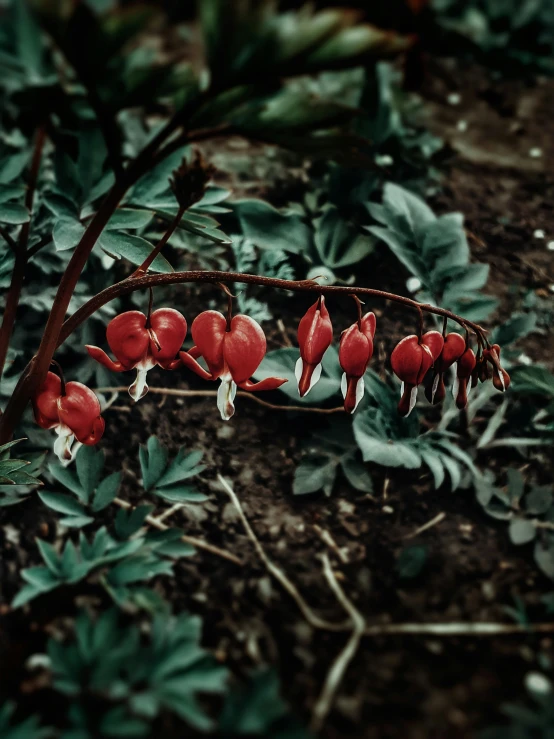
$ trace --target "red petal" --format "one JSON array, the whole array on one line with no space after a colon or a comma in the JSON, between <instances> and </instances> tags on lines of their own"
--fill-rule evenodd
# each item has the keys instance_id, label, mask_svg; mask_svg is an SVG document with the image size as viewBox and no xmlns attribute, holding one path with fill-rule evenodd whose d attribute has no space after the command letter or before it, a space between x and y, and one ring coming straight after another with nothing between
<instances>
[{"instance_id":1,"label":"red petal","mask_svg":"<svg viewBox=\"0 0 554 739\"><path fill-rule=\"evenodd\" d=\"M373 339L375 334L376 326L376 317L373 312L369 312L364 315L361 320L362 326L362 331L368 338Z\"/></svg>"},{"instance_id":2,"label":"red petal","mask_svg":"<svg viewBox=\"0 0 554 739\"><path fill-rule=\"evenodd\" d=\"M277 378L267 378L255 383L249 380L240 383L241 389L251 392L268 391L277 389L286 382L288 381L287 379Z\"/></svg>"},{"instance_id":3,"label":"red petal","mask_svg":"<svg viewBox=\"0 0 554 739\"><path fill-rule=\"evenodd\" d=\"M61 394L61 381L59 376L52 372L48 372L45 380L33 401L33 408L36 422L40 427L48 429L54 427L59 423L57 402Z\"/></svg>"},{"instance_id":4,"label":"red petal","mask_svg":"<svg viewBox=\"0 0 554 739\"><path fill-rule=\"evenodd\" d=\"M444 372L462 356L466 348L466 343L464 337L457 333L450 333L445 337L443 349L440 356L437 361L435 366L437 371Z\"/></svg>"},{"instance_id":5,"label":"red petal","mask_svg":"<svg viewBox=\"0 0 554 739\"><path fill-rule=\"evenodd\" d=\"M419 384L432 364L432 356L420 346L418 336L412 335L401 340L394 349L391 356L391 366L397 377L405 383L414 386Z\"/></svg>"},{"instance_id":6,"label":"red petal","mask_svg":"<svg viewBox=\"0 0 554 739\"><path fill-rule=\"evenodd\" d=\"M58 413L60 422L68 426L80 443L93 444L100 440L104 428L103 421L100 417L100 404L94 392L84 385L78 382L68 382L66 386L66 395L58 399Z\"/></svg>"},{"instance_id":7,"label":"red petal","mask_svg":"<svg viewBox=\"0 0 554 739\"><path fill-rule=\"evenodd\" d=\"M465 379L469 378L472 374L476 367L476 356L472 349L468 347L459 359L457 367L457 375L460 379L464 378Z\"/></svg>"},{"instance_id":8,"label":"red petal","mask_svg":"<svg viewBox=\"0 0 554 739\"><path fill-rule=\"evenodd\" d=\"M179 311L171 308L162 308L152 312L150 323L160 349L151 341L150 348L153 357L161 366L174 359L181 348L187 332L187 324L186 320Z\"/></svg>"},{"instance_id":9,"label":"red petal","mask_svg":"<svg viewBox=\"0 0 554 739\"><path fill-rule=\"evenodd\" d=\"M199 364L191 353L187 352L180 352L180 359L183 365L194 372L203 379L212 381L216 379Z\"/></svg>"},{"instance_id":10,"label":"red petal","mask_svg":"<svg viewBox=\"0 0 554 739\"><path fill-rule=\"evenodd\" d=\"M266 340L265 335L260 325L250 317L243 315L236 315L231 322L231 331L225 334L224 341L224 358L233 379L237 385L243 383L252 376L260 364L265 354L266 348Z\"/></svg>"},{"instance_id":11,"label":"red petal","mask_svg":"<svg viewBox=\"0 0 554 739\"><path fill-rule=\"evenodd\" d=\"M420 343L429 349L432 357L433 363L437 360L443 350L444 342L442 334L438 331L433 330L425 333L422 337Z\"/></svg>"},{"instance_id":12,"label":"red petal","mask_svg":"<svg viewBox=\"0 0 554 739\"><path fill-rule=\"evenodd\" d=\"M339 362L344 372L350 377L360 378L365 373L373 352L373 343L372 339L360 331L357 322L351 326L342 334L339 349Z\"/></svg>"},{"instance_id":13,"label":"red petal","mask_svg":"<svg viewBox=\"0 0 554 739\"><path fill-rule=\"evenodd\" d=\"M320 363L325 352L331 343L333 338L333 333L332 324L325 303L323 295L320 300L316 301L308 310L301 320L299 324L297 336L302 359L309 364L316 365Z\"/></svg>"},{"instance_id":14,"label":"red petal","mask_svg":"<svg viewBox=\"0 0 554 739\"><path fill-rule=\"evenodd\" d=\"M218 378L224 368L223 343L226 332L226 319L222 314L216 311L210 310L205 311L195 318L192 324L191 329L193 340L201 355L207 363L213 379Z\"/></svg>"},{"instance_id":15,"label":"red petal","mask_svg":"<svg viewBox=\"0 0 554 739\"><path fill-rule=\"evenodd\" d=\"M150 342L150 335L145 327L146 317L141 311L129 311L115 317L108 325L106 334L108 343L112 352L121 363L125 369L130 369L147 356Z\"/></svg>"},{"instance_id":16,"label":"red petal","mask_svg":"<svg viewBox=\"0 0 554 739\"><path fill-rule=\"evenodd\" d=\"M124 371L126 369L121 362L115 362L100 348L95 346L87 345L85 347L91 357L111 371L118 372Z\"/></svg>"}]
</instances>

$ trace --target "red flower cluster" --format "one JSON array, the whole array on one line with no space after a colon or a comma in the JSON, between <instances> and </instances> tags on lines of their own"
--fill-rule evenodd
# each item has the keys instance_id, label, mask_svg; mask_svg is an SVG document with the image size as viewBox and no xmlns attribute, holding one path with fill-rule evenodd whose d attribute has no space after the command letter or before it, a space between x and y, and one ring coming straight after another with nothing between
<instances>
[{"instance_id":1,"label":"red flower cluster","mask_svg":"<svg viewBox=\"0 0 554 739\"><path fill-rule=\"evenodd\" d=\"M496 345L486 348L476 357L467 340L457 333L441 334L437 331L429 331L420 337L413 335L402 339L392 352L391 365L394 372L402 382L401 397L398 407L400 413L405 416L409 415L416 403L418 386L426 380L426 397L431 403L441 402L445 396L444 375L451 366L457 363L453 392L457 407L461 409L466 406L469 390L476 385L479 380L483 382L492 376L494 385L499 390L508 389L510 382L509 374L500 366L500 347Z\"/></svg>"},{"instance_id":2,"label":"red flower cluster","mask_svg":"<svg viewBox=\"0 0 554 739\"><path fill-rule=\"evenodd\" d=\"M95 394L84 385L78 382L65 382L53 372L49 372L33 403L35 419L38 425L46 429L54 428L58 436L53 449L62 462L68 462L72 460L81 444L94 445L102 438L105 426L104 420L101 416L100 404Z\"/></svg>"},{"instance_id":3,"label":"red flower cluster","mask_svg":"<svg viewBox=\"0 0 554 739\"><path fill-rule=\"evenodd\" d=\"M138 375L128 391L136 402L147 393L146 375L155 365L171 371L182 365L190 369L203 379L221 382L217 394L217 404L224 421L232 418L237 387L252 392L276 389L286 382L284 378L270 377L257 382L251 380L265 355L266 339L261 326L247 315L232 315L230 305L227 317L214 310L204 311L193 320L191 330L194 346L188 351L180 351L187 332L187 321L176 309L164 308L152 312L129 311L117 316L107 325L107 342L117 360L113 360L98 346L86 346L90 355L108 369L119 372L136 369ZM427 399L434 404L445 398L445 373L456 363L456 375L453 392L458 408L466 407L469 388L491 377L496 388L505 391L511 380L500 364L500 346L486 344L480 336L480 349L477 358L465 338L456 333L443 334L434 330L420 335L411 335L401 340L391 355L392 370L402 382L399 412L406 417L415 406L418 387L425 382ZM97 444L105 430L99 403L93 392L78 382L66 382L50 371L34 401L35 419L42 428L55 428L59 436L54 448L62 460L70 460L74 454L73 440L80 444ZM341 383L345 412L353 413L364 395L364 376L372 356L377 317L371 312L362 315L360 302L356 297L359 319L342 333L339 350L339 360L343 373ZM321 377L323 356L333 340L333 328L324 297L320 296L301 319L298 328L299 357L295 370L300 397L305 397ZM204 360L207 369L198 362Z\"/></svg>"}]
</instances>

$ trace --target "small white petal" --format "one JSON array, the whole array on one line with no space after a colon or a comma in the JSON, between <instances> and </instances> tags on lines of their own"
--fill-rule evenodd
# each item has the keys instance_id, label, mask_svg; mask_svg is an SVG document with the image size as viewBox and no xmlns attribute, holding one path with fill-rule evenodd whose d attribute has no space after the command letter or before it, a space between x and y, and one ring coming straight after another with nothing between
<instances>
[{"instance_id":1,"label":"small white petal","mask_svg":"<svg viewBox=\"0 0 554 739\"><path fill-rule=\"evenodd\" d=\"M352 412L353 414L358 405L364 396L365 388L364 378L362 376L358 381L356 388L356 402Z\"/></svg>"},{"instance_id":2,"label":"small white petal","mask_svg":"<svg viewBox=\"0 0 554 739\"><path fill-rule=\"evenodd\" d=\"M402 380L400 390L400 395L402 396L404 393L405 384Z\"/></svg>"},{"instance_id":3,"label":"small white petal","mask_svg":"<svg viewBox=\"0 0 554 739\"><path fill-rule=\"evenodd\" d=\"M456 375L452 388L452 394L454 398L456 398L458 394L460 383L459 379Z\"/></svg>"},{"instance_id":4,"label":"small white petal","mask_svg":"<svg viewBox=\"0 0 554 739\"><path fill-rule=\"evenodd\" d=\"M346 398L347 390L347 380L346 373L343 373L341 379L341 391L343 398Z\"/></svg>"},{"instance_id":5,"label":"small white petal","mask_svg":"<svg viewBox=\"0 0 554 739\"><path fill-rule=\"evenodd\" d=\"M303 369L303 361L301 357L299 357L295 365L295 377L297 381L297 383L299 383L302 375Z\"/></svg>"},{"instance_id":6,"label":"small white petal","mask_svg":"<svg viewBox=\"0 0 554 739\"><path fill-rule=\"evenodd\" d=\"M58 436L54 444L54 452L62 464L62 465L67 466L74 458L76 452L81 445L78 441L72 451L72 445L75 439L73 433L69 427L60 423L55 429Z\"/></svg>"},{"instance_id":7,"label":"small white petal","mask_svg":"<svg viewBox=\"0 0 554 739\"><path fill-rule=\"evenodd\" d=\"M431 392L432 402L434 402L435 395L437 390L440 378L440 374L436 374L434 378L432 387Z\"/></svg>"},{"instance_id":8,"label":"small white petal","mask_svg":"<svg viewBox=\"0 0 554 739\"><path fill-rule=\"evenodd\" d=\"M418 391L418 387L416 386L412 388L410 395L410 400L408 414L407 412L406 417L410 415L416 404Z\"/></svg>"},{"instance_id":9,"label":"small white petal","mask_svg":"<svg viewBox=\"0 0 554 739\"><path fill-rule=\"evenodd\" d=\"M221 415L222 420L228 421L233 416L235 411L234 402L237 390L237 386L233 380L223 378L217 392L217 405Z\"/></svg>"},{"instance_id":10,"label":"small white petal","mask_svg":"<svg viewBox=\"0 0 554 739\"><path fill-rule=\"evenodd\" d=\"M134 383L130 386L128 390L129 394L133 399L136 402L146 395L149 389L146 380L148 369L137 369L137 375Z\"/></svg>"},{"instance_id":11,"label":"small white petal","mask_svg":"<svg viewBox=\"0 0 554 739\"><path fill-rule=\"evenodd\" d=\"M320 362L314 369L310 380L310 384L306 392L303 397L306 397L310 391L319 380L321 376L322 372L322 366ZM295 368L295 376L299 384L302 375L303 369L303 361L300 356L296 363Z\"/></svg>"}]
</instances>

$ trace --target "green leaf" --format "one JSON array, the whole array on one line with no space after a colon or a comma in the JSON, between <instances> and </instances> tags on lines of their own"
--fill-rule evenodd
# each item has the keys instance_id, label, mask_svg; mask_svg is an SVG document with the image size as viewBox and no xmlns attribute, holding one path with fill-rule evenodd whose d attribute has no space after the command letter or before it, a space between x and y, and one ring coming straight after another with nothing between
<instances>
[{"instance_id":1,"label":"green leaf","mask_svg":"<svg viewBox=\"0 0 554 739\"><path fill-rule=\"evenodd\" d=\"M24 66L27 76L35 84L40 80L43 74L43 42L39 27L35 21L27 3L23 2L15 2L14 7L16 16L15 29L15 42L19 58Z\"/></svg>"},{"instance_id":2,"label":"green leaf","mask_svg":"<svg viewBox=\"0 0 554 739\"><path fill-rule=\"evenodd\" d=\"M522 517L515 517L510 521L509 532L510 538L513 544L518 545L527 543L533 540L536 535L536 529L532 522Z\"/></svg>"},{"instance_id":3,"label":"green leaf","mask_svg":"<svg viewBox=\"0 0 554 739\"><path fill-rule=\"evenodd\" d=\"M58 251L73 249L80 241L85 232L85 228L78 220L62 217L56 221L52 234L55 247Z\"/></svg>"},{"instance_id":4,"label":"green leaf","mask_svg":"<svg viewBox=\"0 0 554 739\"><path fill-rule=\"evenodd\" d=\"M534 331L537 323L537 314L533 312L528 313L514 313L506 322L495 327L491 334L490 339L491 343L498 343L503 348L528 335Z\"/></svg>"},{"instance_id":5,"label":"green leaf","mask_svg":"<svg viewBox=\"0 0 554 739\"><path fill-rule=\"evenodd\" d=\"M540 366L531 366L527 367L517 367L512 370L512 384L511 389L516 392L542 395L550 398L554 398L554 375L545 368Z\"/></svg>"},{"instance_id":6,"label":"green leaf","mask_svg":"<svg viewBox=\"0 0 554 739\"><path fill-rule=\"evenodd\" d=\"M25 206L15 203L8 203L0 203L0 223L11 224L16 225L26 223L30 220L30 214Z\"/></svg>"},{"instance_id":7,"label":"green leaf","mask_svg":"<svg viewBox=\"0 0 554 739\"><path fill-rule=\"evenodd\" d=\"M154 248L149 242L138 236L125 233L121 231L104 231L99 238L97 243L100 248L110 256L114 258L125 258L133 264L140 266L151 253ZM153 271L161 273L169 273L174 271L170 263L160 253L154 260L150 268Z\"/></svg>"},{"instance_id":8,"label":"green leaf","mask_svg":"<svg viewBox=\"0 0 554 739\"><path fill-rule=\"evenodd\" d=\"M208 496L195 490L192 486L180 485L171 485L166 487L161 488L157 486L150 492L152 492L166 500L172 502L203 502L208 500Z\"/></svg>"},{"instance_id":9,"label":"green leaf","mask_svg":"<svg viewBox=\"0 0 554 739\"><path fill-rule=\"evenodd\" d=\"M76 457L76 470L78 479L82 488L85 492L88 500L97 486L104 466L105 457L103 451L95 449L94 447L83 445L79 450Z\"/></svg>"},{"instance_id":10,"label":"green leaf","mask_svg":"<svg viewBox=\"0 0 554 739\"><path fill-rule=\"evenodd\" d=\"M280 250L299 254L306 251L311 241L310 229L297 214L289 211L279 211L268 203L262 200L249 199L233 202L232 206L241 226L242 234L260 248Z\"/></svg>"},{"instance_id":11,"label":"green leaf","mask_svg":"<svg viewBox=\"0 0 554 739\"><path fill-rule=\"evenodd\" d=\"M331 493L335 482L338 461L329 459L313 456L308 458L303 459L294 472L293 491L294 495L300 495L312 493L323 490L328 497Z\"/></svg>"},{"instance_id":12,"label":"green leaf","mask_svg":"<svg viewBox=\"0 0 554 739\"><path fill-rule=\"evenodd\" d=\"M524 499L524 503L526 511L533 515L541 515L547 512L551 507L554 501L554 492L551 486L534 486Z\"/></svg>"},{"instance_id":13,"label":"green leaf","mask_svg":"<svg viewBox=\"0 0 554 739\"><path fill-rule=\"evenodd\" d=\"M143 480L143 486L147 491L153 488L163 475L167 466L168 460L168 452L166 447L162 445L156 436L153 435L149 437L146 447L140 445L139 452L139 456Z\"/></svg>"},{"instance_id":14,"label":"green leaf","mask_svg":"<svg viewBox=\"0 0 554 739\"><path fill-rule=\"evenodd\" d=\"M91 507L94 512L100 511L107 507L116 497L121 483L122 473L120 472L114 472L107 477L98 485Z\"/></svg>"},{"instance_id":15,"label":"green leaf","mask_svg":"<svg viewBox=\"0 0 554 739\"><path fill-rule=\"evenodd\" d=\"M48 469L53 478L76 495L84 504L88 503L88 496L81 486L80 482L70 468L65 467L58 463L53 463L48 465Z\"/></svg>"},{"instance_id":16,"label":"green leaf","mask_svg":"<svg viewBox=\"0 0 554 739\"><path fill-rule=\"evenodd\" d=\"M65 514L77 516L85 516L85 510L80 503L70 496L62 493L39 492L39 496L46 505L54 510Z\"/></svg>"},{"instance_id":17,"label":"green leaf","mask_svg":"<svg viewBox=\"0 0 554 739\"><path fill-rule=\"evenodd\" d=\"M359 262L373 251L375 240L368 236L361 234L353 224L346 221L341 217L337 208L330 206L326 210L322 218L318 221L314 236L314 242L320 258L323 264L332 270L346 267Z\"/></svg>"},{"instance_id":18,"label":"green leaf","mask_svg":"<svg viewBox=\"0 0 554 739\"><path fill-rule=\"evenodd\" d=\"M114 213L108 222L105 228L107 230L134 229L141 229L145 227L150 223L154 216L154 211L150 210L143 210L128 208L118 208Z\"/></svg>"},{"instance_id":19,"label":"green leaf","mask_svg":"<svg viewBox=\"0 0 554 739\"><path fill-rule=\"evenodd\" d=\"M358 491L369 493L373 492L373 485L371 477L362 461L358 459L358 452L352 452L341 458L341 465L343 473L350 484Z\"/></svg>"}]
</instances>

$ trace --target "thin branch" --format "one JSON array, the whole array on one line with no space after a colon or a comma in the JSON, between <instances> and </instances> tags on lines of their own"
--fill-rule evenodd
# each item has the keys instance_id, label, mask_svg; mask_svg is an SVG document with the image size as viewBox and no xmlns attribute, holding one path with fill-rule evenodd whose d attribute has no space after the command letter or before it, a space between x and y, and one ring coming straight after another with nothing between
<instances>
[{"instance_id":1,"label":"thin branch","mask_svg":"<svg viewBox=\"0 0 554 739\"><path fill-rule=\"evenodd\" d=\"M327 716L331 709L347 669L358 649L365 630L365 621L363 617L346 595L339 583L332 569L328 555L325 552L322 556L324 574L330 587L337 599L349 616L353 625L352 633L343 649L333 662L329 670L320 695L314 707L310 728L316 734L321 730Z\"/></svg>"},{"instance_id":2,"label":"thin branch","mask_svg":"<svg viewBox=\"0 0 554 739\"><path fill-rule=\"evenodd\" d=\"M30 225L33 208L34 197L40 166L45 139L45 127L41 126L36 132L34 149L30 167L25 202L25 206L29 214L29 220L21 226L18 242L15 248L15 260L9 289L6 298L5 306L0 333L0 378L3 371L9 348L10 341L25 277L25 272L28 260L27 247L30 230Z\"/></svg>"},{"instance_id":3,"label":"thin branch","mask_svg":"<svg viewBox=\"0 0 554 739\"><path fill-rule=\"evenodd\" d=\"M181 541L191 545L198 549L201 549L240 566L244 563L233 554L225 550L219 548L201 539L182 534ZM144 519L148 524L161 531L167 531L170 527L165 524L158 518L149 515ZM122 509L129 510L133 508L131 504L124 500L116 497L113 502Z\"/></svg>"},{"instance_id":4,"label":"thin branch","mask_svg":"<svg viewBox=\"0 0 554 739\"><path fill-rule=\"evenodd\" d=\"M446 516L446 512L441 512L436 516L432 519L412 532L402 537L404 540L413 538L417 536L427 530L443 521Z\"/></svg>"},{"instance_id":5,"label":"thin branch","mask_svg":"<svg viewBox=\"0 0 554 739\"><path fill-rule=\"evenodd\" d=\"M170 224L166 231L156 246L144 261L133 273L129 278L132 279L145 275L165 244L166 244L179 224L186 209L185 207L180 206L175 217Z\"/></svg>"},{"instance_id":6,"label":"thin branch","mask_svg":"<svg viewBox=\"0 0 554 739\"><path fill-rule=\"evenodd\" d=\"M281 411L300 412L317 413L326 415L344 412L343 406L325 409L314 407L295 405L279 405L270 403L249 392L237 392L238 397L250 399L251 401L270 409ZM167 388L157 388L149 387L149 393L178 397L217 397L217 391L213 390L186 390ZM103 387L95 388L95 392L99 393L116 392L126 392L128 388L124 386L116 386L114 387Z\"/></svg>"},{"instance_id":7,"label":"thin branch","mask_svg":"<svg viewBox=\"0 0 554 739\"><path fill-rule=\"evenodd\" d=\"M258 556L267 570L281 585L296 603L299 609L306 620L313 628L334 631L342 631L349 628L348 623L338 624L328 622L316 615L295 586L288 578L283 571L272 562L266 553L247 519L239 499L230 484L222 475L218 473L218 479L237 511L247 535L254 547Z\"/></svg>"},{"instance_id":8,"label":"thin branch","mask_svg":"<svg viewBox=\"0 0 554 739\"><path fill-rule=\"evenodd\" d=\"M6 242L11 250L15 253L17 246L16 242L6 229L2 226L0 226L0 235Z\"/></svg>"},{"instance_id":9,"label":"thin branch","mask_svg":"<svg viewBox=\"0 0 554 739\"><path fill-rule=\"evenodd\" d=\"M311 280L295 281L241 273L196 270L163 274L150 274L136 278L128 278L103 290L80 307L63 325L58 338L57 347L61 345L78 326L105 304L116 298L143 289L156 286L189 283L203 283L207 284L226 283L235 283L250 284L295 292L349 296L353 295L373 297L399 303L411 308L449 318L463 327L469 327L477 334L484 334L485 330L477 324L447 310L433 305L421 304L412 299L384 291L371 288L334 286L322 286Z\"/></svg>"}]
</instances>

